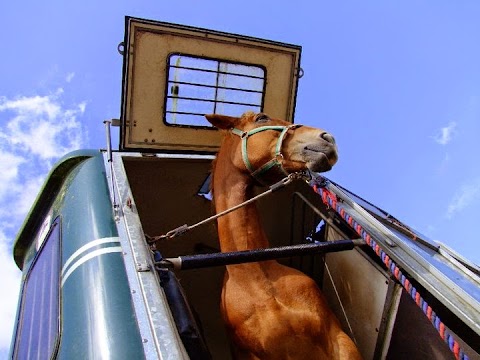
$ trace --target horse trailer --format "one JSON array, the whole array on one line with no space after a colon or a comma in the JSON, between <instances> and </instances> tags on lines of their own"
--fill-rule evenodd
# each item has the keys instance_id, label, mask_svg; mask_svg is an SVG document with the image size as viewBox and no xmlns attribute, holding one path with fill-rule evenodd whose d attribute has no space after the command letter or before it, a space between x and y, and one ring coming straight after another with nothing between
<instances>
[{"instance_id":1,"label":"horse trailer","mask_svg":"<svg viewBox=\"0 0 480 360\"><path fill-rule=\"evenodd\" d=\"M364 359L480 359L480 268L443 245L432 242L391 215L320 174L269 186L255 186L260 217L272 249L257 249L239 254L220 254L210 191L210 171L223 134L205 121L204 114L213 113L237 116L247 111L262 112L293 123L298 81L303 74L300 65L301 46L126 16L125 37L119 48L124 60L120 119L105 121L107 145L103 150L78 150L63 157L51 170L14 243L14 260L22 272L22 284L11 350L12 359L231 359L231 348L219 310L225 264L273 259L308 274L321 289L344 331L353 339ZM110 126L120 127L119 149L111 149Z\"/></svg>"}]
</instances>

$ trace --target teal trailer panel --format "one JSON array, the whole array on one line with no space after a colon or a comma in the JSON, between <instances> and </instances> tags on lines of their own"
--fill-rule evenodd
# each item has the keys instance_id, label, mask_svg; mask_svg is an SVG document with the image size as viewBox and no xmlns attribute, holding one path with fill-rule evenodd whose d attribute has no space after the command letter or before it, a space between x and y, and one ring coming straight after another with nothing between
<instances>
[{"instance_id":1,"label":"teal trailer panel","mask_svg":"<svg viewBox=\"0 0 480 360\"><path fill-rule=\"evenodd\" d=\"M132 303L131 292L127 279L123 254L115 224L102 153L98 151L84 151L68 155L59 162L51 172L18 237L14 247L15 261L24 270L24 279L38 256L42 254L43 228L56 220L60 225L61 268L57 278L60 295L60 321L57 359L141 359L145 357L136 317ZM16 337L25 336L20 321L16 331ZM18 318L22 320L24 306L19 306ZM25 283L21 294L27 294L26 287L35 285Z\"/></svg>"}]
</instances>

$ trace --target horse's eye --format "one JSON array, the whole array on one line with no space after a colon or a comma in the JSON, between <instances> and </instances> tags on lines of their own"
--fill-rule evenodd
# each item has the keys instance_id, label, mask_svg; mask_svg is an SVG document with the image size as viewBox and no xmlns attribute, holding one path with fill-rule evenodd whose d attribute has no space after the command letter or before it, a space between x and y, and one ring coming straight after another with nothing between
<instances>
[{"instance_id":1,"label":"horse's eye","mask_svg":"<svg viewBox=\"0 0 480 360\"><path fill-rule=\"evenodd\" d=\"M263 114L258 114L255 120L257 122L262 122L269 121L270 119L267 115Z\"/></svg>"}]
</instances>

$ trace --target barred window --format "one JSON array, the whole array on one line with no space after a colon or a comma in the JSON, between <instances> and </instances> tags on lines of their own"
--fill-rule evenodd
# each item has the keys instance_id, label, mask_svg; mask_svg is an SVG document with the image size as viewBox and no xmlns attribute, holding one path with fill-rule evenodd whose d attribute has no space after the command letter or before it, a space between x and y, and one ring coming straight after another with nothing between
<instances>
[{"instance_id":1,"label":"barred window","mask_svg":"<svg viewBox=\"0 0 480 360\"><path fill-rule=\"evenodd\" d=\"M246 111L252 111L259 112L263 110L263 103L266 71L263 67L202 58L181 54L170 54L168 62L167 94L165 108L165 122L169 125L177 125L205 127L211 126L202 115L212 113L237 116Z\"/></svg>"},{"instance_id":2,"label":"barred window","mask_svg":"<svg viewBox=\"0 0 480 360\"><path fill-rule=\"evenodd\" d=\"M17 330L14 353L14 359L50 359L55 352L59 338L59 284L60 262L60 228L58 219L52 226L48 236L42 245L27 275L23 286L19 324Z\"/></svg>"}]
</instances>

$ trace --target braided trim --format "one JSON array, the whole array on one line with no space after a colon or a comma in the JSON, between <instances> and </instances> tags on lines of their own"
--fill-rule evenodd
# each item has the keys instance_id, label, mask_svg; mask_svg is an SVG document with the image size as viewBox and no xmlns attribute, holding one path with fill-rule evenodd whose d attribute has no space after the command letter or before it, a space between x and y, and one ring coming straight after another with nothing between
<instances>
[{"instance_id":1,"label":"braided trim","mask_svg":"<svg viewBox=\"0 0 480 360\"><path fill-rule=\"evenodd\" d=\"M446 329L444 324L405 275L400 268L377 243L370 234L365 231L361 225L357 223L353 217L345 211L344 207L339 204L337 200L336 195L325 188L318 187L317 185L313 185L314 191L320 195L324 204L336 211L349 225L353 229L358 233L380 258L387 268L390 273L394 276L423 312L438 332L443 341L446 342L452 352L457 360L469 360L469 358L460 347L458 342L450 332Z\"/></svg>"}]
</instances>

